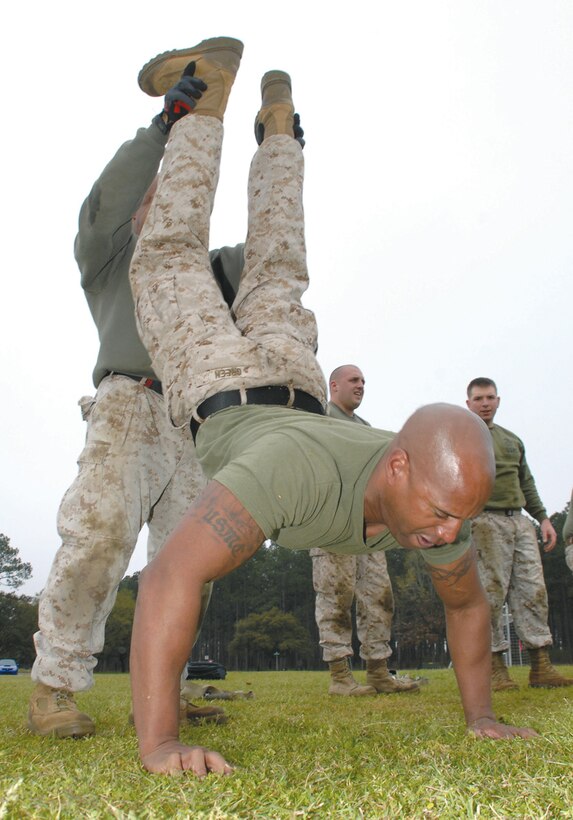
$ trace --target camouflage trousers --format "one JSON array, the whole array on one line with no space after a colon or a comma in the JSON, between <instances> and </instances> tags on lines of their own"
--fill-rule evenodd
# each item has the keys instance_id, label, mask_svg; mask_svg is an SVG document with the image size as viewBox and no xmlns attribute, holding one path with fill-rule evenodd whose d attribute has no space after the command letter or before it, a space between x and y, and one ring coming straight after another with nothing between
<instances>
[{"instance_id":1,"label":"camouflage trousers","mask_svg":"<svg viewBox=\"0 0 573 820\"><path fill-rule=\"evenodd\" d=\"M317 331L314 314L302 307L301 298L308 285L302 197L303 175L302 149L297 141L286 135L269 136L257 150L250 168L248 195L248 233L245 246L245 266L232 311L227 306L211 270L208 253L210 217L217 185L223 134L222 124L214 117L190 114L173 126L163 160L157 191L132 259L130 275L140 333L166 391L171 418L176 425L187 424L203 399L222 391L282 383L305 391L326 403L325 379L315 358Z\"/></svg>"},{"instance_id":2,"label":"camouflage trousers","mask_svg":"<svg viewBox=\"0 0 573 820\"><path fill-rule=\"evenodd\" d=\"M333 554L314 547L310 552L312 559L314 589L316 594L315 614L324 661L329 662L353 655L351 607L355 597L357 633L360 644L360 656L366 660L384 659L392 655L389 644L394 608L394 599L384 551L353 555Z\"/></svg>"},{"instance_id":3,"label":"camouflage trousers","mask_svg":"<svg viewBox=\"0 0 573 820\"><path fill-rule=\"evenodd\" d=\"M479 573L491 608L492 652L504 651L509 647L502 626L502 609L506 599L513 617L514 626L518 636L527 648L539 648L553 644L548 625L548 601L539 548L534 527L526 517L520 514L509 517L502 514L485 511L472 521L472 541L476 548Z\"/></svg>"},{"instance_id":4,"label":"camouflage trousers","mask_svg":"<svg viewBox=\"0 0 573 820\"><path fill-rule=\"evenodd\" d=\"M148 559L152 559L205 484L189 431L174 429L169 421L162 396L126 377L113 374L100 383L95 399L87 397L80 402L87 425L86 443L78 461L79 470L75 480L64 496L58 514L58 529L62 544L55 557L39 606L39 630L34 637L37 655L32 672L32 679L54 687L78 692L93 686L93 669L97 662L94 655L103 649L105 623L115 601L118 585L124 575L143 525L149 524ZM204 591L203 610L207 606L210 587Z\"/></svg>"}]
</instances>

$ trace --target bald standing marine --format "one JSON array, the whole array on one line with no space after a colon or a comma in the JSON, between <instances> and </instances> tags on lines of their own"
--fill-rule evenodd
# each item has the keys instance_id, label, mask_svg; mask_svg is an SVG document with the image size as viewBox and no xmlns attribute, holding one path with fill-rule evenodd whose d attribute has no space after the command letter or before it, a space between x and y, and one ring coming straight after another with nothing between
<instances>
[{"instance_id":1,"label":"bald standing marine","mask_svg":"<svg viewBox=\"0 0 573 820\"><path fill-rule=\"evenodd\" d=\"M409 678L392 674L388 667L388 659L392 652L390 644L394 605L393 591L384 551L371 551L366 554L342 555L314 547L310 552L312 563L313 584L315 592L315 615L324 662L328 663L330 675L329 694L354 697L379 694L395 694L419 692L419 685ZM361 369L355 365L349 364L336 367L329 377L329 392L328 415L343 421L370 426L368 422L355 412L362 402L365 389L365 378ZM354 600L356 609L356 627L360 648L360 656L366 664L366 685L358 683L353 676L349 660L354 654L352 643L352 606Z\"/></svg>"}]
</instances>

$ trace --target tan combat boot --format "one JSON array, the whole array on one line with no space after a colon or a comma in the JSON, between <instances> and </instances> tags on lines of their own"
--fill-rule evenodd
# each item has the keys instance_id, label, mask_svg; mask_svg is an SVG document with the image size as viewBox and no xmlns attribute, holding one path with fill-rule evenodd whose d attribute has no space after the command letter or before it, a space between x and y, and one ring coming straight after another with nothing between
<instances>
[{"instance_id":1,"label":"tan combat boot","mask_svg":"<svg viewBox=\"0 0 573 820\"><path fill-rule=\"evenodd\" d=\"M231 89L240 64L244 44L236 39L225 37L206 39L192 48L168 51L158 55L147 63L141 70L138 77L138 82L141 89L150 96L163 96L180 78L184 70L191 61L195 62L194 76L203 80L208 86L194 108L192 113L213 116L222 121Z\"/></svg>"},{"instance_id":2,"label":"tan combat boot","mask_svg":"<svg viewBox=\"0 0 573 820\"><path fill-rule=\"evenodd\" d=\"M95 734L95 725L89 716L79 711L72 693L62 689L53 688L41 683L37 683L30 698L28 716L28 727L33 734L44 735L53 735L59 738L79 738Z\"/></svg>"},{"instance_id":3,"label":"tan combat boot","mask_svg":"<svg viewBox=\"0 0 573 820\"><path fill-rule=\"evenodd\" d=\"M515 681L511 679L503 658L503 652L492 652L492 678L491 683L492 691L499 691L518 690L519 686Z\"/></svg>"},{"instance_id":4,"label":"tan combat boot","mask_svg":"<svg viewBox=\"0 0 573 820\"><path fill-rule=\"evenodd\" d=\"M262 98L261 107L255 119L255 134L259 144L267 137L275 135L286 135L294 137L294 108L292 98L290 76L285 72L276 70L267 72L261 80L261 94Z\"/></svg>"},{"instance_id":5,"label":"tan combat boot","mask_svg":"<svg viewBox=\"0 0 573 820\"><path fill-rule=\"evenodd\" d=\"M420 688L416 682L408 679L398 678L388 672L387 659L368 659L366 665L367 673L366 680L367 684L373 687L379 693L404 693L419 692Z\"/></svg>"},{"instance_id":6,"label":"tan combat boot","mask_svg":"<svg viewBox=\"0 0 573 820\"><path fill-rule=\"evenodd\" d=\"M190 690L190 686L188 691L186 685L182 685L180 692L180 723L190 722L191 723L198 723L203 722L221 725L226 723L228 719L223 707L212 705L198 706L193 702L197 695L197 691L192 695Z\"/></svg>"},{"instance_id":7,"label":"tan combat boot","mask_svg":"<svg viewBox=\"0 0 573 820\"><path fill-rule=\"evenodd\" d=\"M336 661L329 662L329 668L331 677L331 681L329 687L329 694L334 695L353 696L375 695L376 691L372 686L366 685L359 685L352 676L347 657Z\"/></svg>"},{"instance_id":8,"label":"tan combat boot","mask_svg":"<svg viewBox=\"0 0 573 820\"><path fill-rule=\"evenodd\" d=\"M573 686L573 679L563 677L555 668L551 663L547 647L528 650L531 662L531 666L529 676L529 687L539 687L552 688L569 686Z\"/></svg>"},{"instance_id":9,"label":"tan combat boot","mask_svg":"<svg viewBox=\"0 0 573 820\"><path fill-rule=\"evenodd\" d=\"M184 724L188 722L193 724L204 723L213 723L219 725L227 723L228 718L223 708L214 705L206 706L197 706L181 697L180 702L180 724Z\"/></svg>"}]
</instances>

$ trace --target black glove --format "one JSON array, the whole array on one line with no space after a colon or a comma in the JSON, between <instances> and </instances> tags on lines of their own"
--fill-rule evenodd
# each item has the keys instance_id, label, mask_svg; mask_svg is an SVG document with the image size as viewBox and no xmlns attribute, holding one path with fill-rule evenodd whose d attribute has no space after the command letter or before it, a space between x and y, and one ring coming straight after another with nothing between
<instances>
[{"instance_id":1,"label":"black glove","mask_svg":"<svg viewBox=\"0 0 573 820\"><path fill-rule=\"evenodd\" d=\"M181 78L166 94L164 100L164 110L153 119L163 133L168 133L173 124L191 111L196 106L196 100L200 98L207 87L206 83L199 78L194 76L195 61L188 64L183 73Z\"/></svg>"},{"instance_id":2,"label":"black glove","mask_svg":"<svg viewBox=\"0 0 573 820\"><path fill-rule=\"evenodd\" d=\"M298 141L303 149L305 145L304 135L304 131L300 124L300 116L297 112L294 115L294 138Z\"/></svg>"},{"instance_id":3,"label":"black glove","mask_svg":"<svg viewBox=\"0 0 573 820\"><path fill-rule=\"evenodd\" d=\"M304 131L300 125L300 115L296 112L294 115L293 134L294 138L298 141L302 149L305 146ZM255 135L258 145L261 145L264 139L264 125L255 121Z\"/></svg>"}]
</instances>

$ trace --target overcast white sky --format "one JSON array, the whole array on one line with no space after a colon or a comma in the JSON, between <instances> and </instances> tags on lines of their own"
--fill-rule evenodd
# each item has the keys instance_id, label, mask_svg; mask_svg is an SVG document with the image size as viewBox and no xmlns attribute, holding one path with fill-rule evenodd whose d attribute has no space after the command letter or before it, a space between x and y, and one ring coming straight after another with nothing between
<instances>
[{"instance_id":1,"label":"overcast white sky","mask_svg":"<svg viewBox=\"0 0 573 820\"><path fill-rule=\"evenodd\" d=\"M97 351L97 336L82 293L72 251L78 211L94 180L118 147L158 111L161 103L140 93L135 79L141 66L159 51L193 45L207 36L228 35L244 40L245 52L227 114L223 167L212 228L211 247L243 241L246 227L246 182L262 73L273 68L288 70L307 139L305 204L311 285L305 303L317 313L320 332L319 358L327 374L340 363L356 363L368 378L361 414L380 427L396 430L418 405L434 401L464 403L466 383L478 374L495 378L503 401L496 420L522 436L540 494L550 513L563 509L573 485L571 433L573 142L573 4L568 0L355 0L351 3L290 0L277 6L265 0L152 3L127 1L87 3L34 1L3 9L0 57L4 85L2 143L4 163L1 213L3 277L0 311L1 403L0 530L33 566L35 575L20 591L31 595L43 588L58 541L55 521L61 496L74 477L85 431L76 400L92 391L91 374ZM141 538L128 572L142 568L145 554Z\"/></svg>"}]
</instances>

